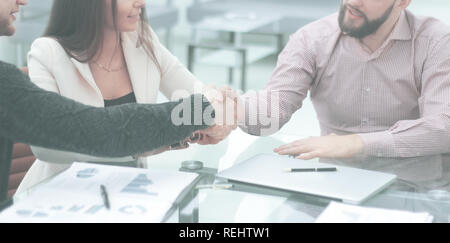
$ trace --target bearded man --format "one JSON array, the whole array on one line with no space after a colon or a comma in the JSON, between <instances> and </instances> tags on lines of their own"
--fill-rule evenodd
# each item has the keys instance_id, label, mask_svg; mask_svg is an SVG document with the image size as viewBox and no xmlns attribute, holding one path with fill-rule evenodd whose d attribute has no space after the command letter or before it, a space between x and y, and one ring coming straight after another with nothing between
<instances>
[{"instance_id":1,"label":"bearded man","mask_svg":"<svg viewBox=\"0 0 450 243\"><path fill-rule=\"evenodd\" d=\"M400 180L422 188L440 188L449 183L448 174L450 163L450 28L439 20L429 17L419 17L406 10L412 0L343 0L339 12L307 25L296 32L280 55L276 69L264 90L246 94L240 98L246 109L239 116L240 127L246 132L256 135L267 135L280 129L301 106L309 91L321 128L321 136L304 139L276 148L275 152L284 155L294 155L301 159L319 158L326 162L397 174ZM248 121L267 121L268 117L277 121L270 124L252 123Z\"/></svg>"}]
</instances>

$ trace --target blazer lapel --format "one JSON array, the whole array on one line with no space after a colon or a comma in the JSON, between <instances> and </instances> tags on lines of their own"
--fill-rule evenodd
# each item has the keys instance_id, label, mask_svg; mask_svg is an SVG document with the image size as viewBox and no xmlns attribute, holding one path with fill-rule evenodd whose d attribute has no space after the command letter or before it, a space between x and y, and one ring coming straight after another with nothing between
<instances>
[{"instance_id":1,"label":"blazer lapel","mask_svg":"<svg viewBox=\"0 0 450 243\"><path fill-rule=\"evenodd\" d=\"M143 48L136 46L137 40L136 33L123 33L122 36L123 41L122 45L127 66L130 77L135 95L138 103L155 103L159 88L159 73L156 67L147 55Z\"/></svg>"},{"instance_id":2,"label":"blazer lapel","mask_svg":"<svg viewBox=\"0 0 450 243\"><path fill-rule=\"evenodd\" d=\"M90 69L89 64L80 62L74 58L71 58L71 60L75 67L76 67L80 74L98 94L101 98L102 96L101 92L99 89L97 85Z\"/></svg>"}]
</instances>

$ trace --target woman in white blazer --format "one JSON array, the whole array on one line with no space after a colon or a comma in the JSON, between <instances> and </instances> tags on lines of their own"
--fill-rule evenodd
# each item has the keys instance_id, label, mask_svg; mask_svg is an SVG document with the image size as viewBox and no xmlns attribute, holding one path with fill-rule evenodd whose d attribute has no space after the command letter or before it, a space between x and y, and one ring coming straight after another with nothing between
<instances>
[{"instance_id":1,"label":"woman in white blazer","mask_svg":"<svg viewBox=\"0 0 450 243\"><path fill-rule=\"evenodd\" d=\"M105 0L101 1L83 0L59 0L54 2L49 25L43 37L35 40L28 55L29 74L32 81L40 87L88 105L102 107L110 103L132 102L143 103L156 103L159 90L169 99L181 98L202 90L203 84L194 77L160 42L146 21L145 4L144 0ZM74 161L93 162L112 162L118 165L128 164L135 165L135 159L131 157L119 158L101 158L80 154L46 149L33 146L32 150L37 159L25 177L18 190L20 192L68 168ZM224 128L220 131L216 131L210 142L217 143L229 134L230 130Z\"/></svg>"}]
</instances>

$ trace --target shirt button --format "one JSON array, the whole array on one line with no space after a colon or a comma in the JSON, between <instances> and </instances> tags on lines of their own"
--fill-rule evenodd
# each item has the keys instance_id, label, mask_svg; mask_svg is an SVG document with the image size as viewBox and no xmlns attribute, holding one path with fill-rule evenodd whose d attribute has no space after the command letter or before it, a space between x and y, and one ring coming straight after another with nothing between
<instances>
[{"instance_id":1,"label":"shirt button","mask_svg":"<svg viewBox=\"0 0 450 243\"><path fill-rule=\"evenodd\" d=\"M365 88L367 89L364 91L369 92L371 91L371 88Z\"/></svg>"}]
</instances>

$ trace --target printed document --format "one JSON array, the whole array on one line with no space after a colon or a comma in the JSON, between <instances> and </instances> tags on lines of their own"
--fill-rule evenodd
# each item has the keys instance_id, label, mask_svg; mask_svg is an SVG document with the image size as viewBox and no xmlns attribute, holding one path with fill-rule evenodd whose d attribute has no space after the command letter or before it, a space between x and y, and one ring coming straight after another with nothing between
<instances>
[{"instance_id":1,"label":"printed document","mask_svg":"<svg viewBox=\"0 0 450 243\"><path fill-rule=\"evenodd\" d=\"M181 172L151 170L83 163L74 163L69 169L31 191L27 196L0 214L0 222L162 222L180 194L197 178L197 174ZM110 209L106 208L100 189L101 184L107 188Z\"/></svg>"}]
</instances>

